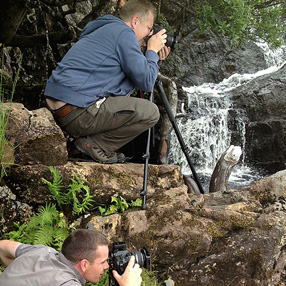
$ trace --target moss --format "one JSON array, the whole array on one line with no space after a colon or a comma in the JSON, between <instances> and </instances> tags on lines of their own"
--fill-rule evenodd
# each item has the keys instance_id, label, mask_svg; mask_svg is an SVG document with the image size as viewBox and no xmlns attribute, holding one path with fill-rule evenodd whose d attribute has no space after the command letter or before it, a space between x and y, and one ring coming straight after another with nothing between
<instances>
[{"instance_id":1,"label":"moss","mask_svg":"<svg viewBox=\"0 0 286 286\"><path fill-rule=\"evenodd\" d=\"M103 178L103 174L104 170L101 170L99 168L95 175L91 176L88 177L87 180L88 181L90 186L101 186L102 184Z\"/></svg>"},{"instance_id":2,"label":"moss","mask_svg":"<svg viewBox=\"0 0 286 286\"><path fill-rule=\"evenodd\" d=\"M191 228L199 226L201 229L203 226L203 224L197 217L193 216L192 217L187 219L183 221L182 226L189 227Z\"/></svg>"},{"instance_id":3,"label":"moss","mask_svg":"<svg viewBox=\"0 0 286 286\"><path fill-rule=\"evenodd\" d=\"M121 172L119 173L114 170L114 168L110 168L108 169L110 176L111 179L116 179L121 189L129 189L130 187L134 182L133 177L132 179L132 174L125 172Z\"/></svg>"},{"instance_id":4,"label":"moss","mask_svg":"<svg viewBox=\"0 0 286 286\"><path fill-rule=\"evenodd\" d=\"M148 167L148 182L150 185L154 184L154 185L158 182L159 176L159 168L158 166L150 165Z\"/></svg>"},{"instance_id":5,"label":"moss","mask_svg":"<svg viewBox=\"0 0 286 286\"><path fill-rule=\"evenodd\" d=\"M163 192L157 191L159 192L156 192L154 199L154 204L155 202L156 206L161 205L168 205L172 203L172 199Z\"/></svg>"},{"instance_id":6,"label":"moss","mask_svg":"<svg viewBox=\"0 0 286 286\"><path fill-rule=\"evenodd\" d=\"M242 217L243 216L233 216L230 218L230 222L232 223L234 229L243 229L248 228L253 225L254 221L254 219L246 216Z\"/></svg>"},{"instance_id":7,"label":"moss","mask_svg":"<svg viewBox=\"0 0 286 286\"><path fill-rule=\"evenodd\" d=\"M223 279L223 281L228 282L233 281L235 276L241 277L243 276L245 280L253 279L254 280L267 280L271 271L267 271L264 267L265 263L261 248L257 247L257 248L242 252L234 253L226 258L224 259L214 261L216 262L212 266L208 264L208 271L216 275L216 279ZM233 269L237 269L234 274Z\"/></svg>"},{"instance_id":8,"label":"moss","mask_svg":"<svg viewBox=\"0 0 286 286\"><path fill-rule=\"evenodd\" d=\"M221 227L216 225L216 223L210 222L209 224L208 222L206 229L207 233L213 237L214 238L220 238L225 236L227 232L228 231L223 230Z\"/></svg>"}]
</instances>

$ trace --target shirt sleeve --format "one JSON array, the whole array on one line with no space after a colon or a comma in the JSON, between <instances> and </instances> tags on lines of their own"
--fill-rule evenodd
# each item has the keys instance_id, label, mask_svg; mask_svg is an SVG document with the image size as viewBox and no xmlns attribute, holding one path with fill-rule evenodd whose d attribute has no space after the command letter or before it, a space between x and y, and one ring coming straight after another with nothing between
<instances>
[{"instance_id":1,"label":"shirt sleeve","mask_svg":"<svg viewBox=\"0 0 286 286\"><path fill-rule=\"evenodd\" d=\"M133 30L126 30L121 33L118 39L117 46L117 51L119 59L121 66L127 77L129 77L134 83L136 87L143 91L150 92L153 88L159 71L158 64L159 58L158 54L154 51L150 50L146 52L146 57L142 52L135 34Z\"/></svg>"},{"instance_id":2,"label":"shirt sleeve","mask_svg":"<svg viewBox=\"0 0 286 286\"><path fill-rule=\"evenodd\" d=\"M15 254L15 256L16 258L32 250L45 247L44 245L34 245L24 244L20 244L17 248Z\"/></svg>"}]
</instances>

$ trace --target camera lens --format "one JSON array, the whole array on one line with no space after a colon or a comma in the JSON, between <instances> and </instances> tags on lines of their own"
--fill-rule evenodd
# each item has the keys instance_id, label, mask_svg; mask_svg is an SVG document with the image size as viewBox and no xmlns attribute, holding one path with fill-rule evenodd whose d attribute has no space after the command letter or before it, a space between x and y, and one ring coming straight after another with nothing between
<instances>
[{"instance_id":1,"label":"camera lens","mask_svg":"<svg viewBox=\"0 0 286 286\"><path fill-rule=\"evenodd\" d=\"M132 253L131 254L135 256L135 263L139 264L140 267L143 267L144 265L144 258L141 252L137 251Z\"/></svg>"},{"instance_id":2,"label":"camera lens","mask_svg":"<svg viewBox=\"0 0 286 286\"><path fill-rule=\"evenodd\" d=\"M178 42L179 38L180 37L171 34L167 34L167 36L166 40L167 40L165 44L167 47L171 47L171 49L174 49L176 46Z\"/></svg>"}]
</instances>

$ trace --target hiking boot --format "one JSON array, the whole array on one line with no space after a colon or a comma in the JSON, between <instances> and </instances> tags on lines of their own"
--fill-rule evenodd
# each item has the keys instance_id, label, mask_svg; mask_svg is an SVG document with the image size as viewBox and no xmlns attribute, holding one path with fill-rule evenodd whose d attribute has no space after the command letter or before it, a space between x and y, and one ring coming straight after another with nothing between
<instances>
[{"instance_id":1,"label":"hiking boot","mask_svg":"<svg viewBox=\"0 0 286 286\"><path fill-rule=\"evenodd\" d=\"M116 153L115 152L110 154L111 155L106 154L98 145L93 142L89 141L87 138L81 137L77 139L76 138L75 144L76 148L80 151L86 155L87 155L97 162L102 163L110 164L118 162L118 158ZM122 153L121 154L125 157Z\"/></svg>"},{"instance_id":2,"label":"hiking boot","mask_svg":"<svg viewBox=\"0 0 286 286\"><path fill-rule=\"evenodd\" d=\"M115 155L117 158L118 163L123 163L128 159L126 157L123 153L115 152L111 154L115 154Z\"/></svg>"}]
</instances>

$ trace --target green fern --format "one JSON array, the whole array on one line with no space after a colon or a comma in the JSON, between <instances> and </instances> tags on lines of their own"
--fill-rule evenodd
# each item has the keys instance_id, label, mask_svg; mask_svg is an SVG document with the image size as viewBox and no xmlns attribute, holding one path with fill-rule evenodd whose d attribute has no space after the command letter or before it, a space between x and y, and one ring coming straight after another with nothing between
<instances>
[{"instance_id":1,"label":"green fern","mask_svg":"<svg viewBox=\"0 0 286 286\"><path fill-rule=\"evenodd\" d=\"M62 183L62 177L60 173L55 169L57 168L50 167L50 170L53 176L53 181L52 183L43 178L42 177L42 181L46 183L52 196L56 199L58 206L60 206L68 203L66 195L61 191L61 190L65 187L61 185Z\"/></svg>"},{"instance_id":2,"label":"green fern","mask_svg":"<svg viewBox=\"0 0 286 286\"><path fill-rule=\"evenodd\" d=\"M73 173L76 179L71 178L72 184L69 185L69 191L67 195L68 199L73 202L73 207L72 214L75 215L79 215L84 212L87 211L94 201L91 196L90 194L90 190L88 186L84 185L84 183L88 183L88 181L82 178L80 178L74 173ZM77 193L81 191L82 189L85 193L81 204L78 198Z\"/></svg>"},{"instance_id":3,"label":"green fern","mask_svg":"<svg viewBox=\"0 0 286 286\"><path fill-rule=\"evenodd\" d=\"M9 233L9 239L29 244L42 244L55 247L56 249L60 249L63 242L69 233L68 229L68 225L65 218L63 214L58 212L55 205L51 204L47 204L46 206L41 208L37 215L33 216L28 223L20 226L16 223L15 225L18 229L15 231Z\"/></svg>"},{"instance_id":4,"label":"green fern","mask_svg":"<svg viewBox=\"0 0 286 286\"><path fill-rule=\"evenodd\" d=\"M84 184L89 182L82 178L80 178L73 172L75 179L71 178L71 183L68 187L68 192L61 191L65 188L61 185L62 183L62 177L56 168L50 167L50 170L53 176L53 182L50 182L43 178L41 179L47 184L51 194L57 201L59 207L62 207L62 205L72 205L72 215L79 215L87 211L94 201L91 196L89 187ZM83 190L84 193L81 204L78 196Z\"/></svg>"},{"instance_id":5,"label":"green fern","mask_svg":"<svg viewBox=\"0 0 286 286\"><path fill-rule=\"evenodd\" d=\"M42 244L52 246L60 251L63 242L69 234L69 229L67 220L63 212L59 212L55 204L50 203L40 209L37 214L33 216L27 224L19 225L15 223L16 230L9 233L9 239L29 244ZM84 185L88 181L80 178L74 173L75 179L71 179L71 183L66 192L62 183L62 177L56 168L50 167L50 170L53 176L53 182L50 182L42 178L43 182L47 184L51 194L61 209L63 205L72 204L72 215L78 215L88 210L88 209L92 204L93 200L90 194L89 186ZM79 194L83 197L80 201ZM83 190L85 194L81 194Z\"/></svg>"},{"instance_id":6,"label":"green fern","mask_svg":"<svg viewBox=\"0 0 286 286\"><path fill-rule=\"evenodd\" d=\"M99 210L102 216L106 216L117 213L124 213L128 208L133 207L138 207L142 206L142 200L139 198L135 200L137 201L131 201L131 203L128 203L123 197L119 196L120 197L114 196L112 196L111 201L111 205L103 207L99 206Z\"/></svg>"}]
</instances>

